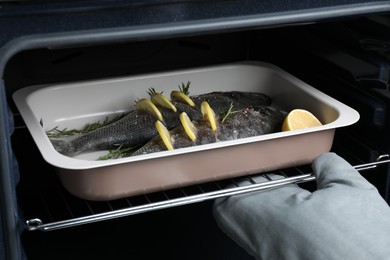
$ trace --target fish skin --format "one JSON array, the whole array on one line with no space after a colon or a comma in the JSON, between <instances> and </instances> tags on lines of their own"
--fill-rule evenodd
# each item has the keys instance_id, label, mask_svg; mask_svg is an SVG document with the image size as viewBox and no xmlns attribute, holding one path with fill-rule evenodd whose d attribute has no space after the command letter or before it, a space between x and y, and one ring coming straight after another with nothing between
<instances>
[{"instance_id":1,"label":"fish skin","mask_svg":"<svg viewBox=\"0 0 390 260\"><path fill-rule=\"evenodd\" d=\"M282 124L287 113L281 110L268 106L264 106L256 108L247 108L236 111L226 119L224 123L218 122L217 133L213 132L208 122L205 121L193 122L197 131L196 135L197 139L195 141L191 141L186 134L184 129L181 125L175 128L170 131L172 141L174 149L177 149L205 144L215 143L216 142L233 140L267 134L281 131ZM131 155L133 156L163 151L167 150L160 136L156 136L152 140L136 151Z\"/></svg>"},{"instance_id":2,"label":"fish skin","mask_svg":"<svg viewBox=\"0 0 390 260\"><path fill-rule=\"evenodd\" d=\"M136 147L145 144L158 134L155 125L156 119L152 116L145 113L134 110L122 118L110 124L97 129L88 133L76 136L59 138L49 138L56 151L67 156L74 156L84 152L115 149L119 147ZM180 125L179 113L186 112L191 120L198 121L202 119L202 115L200 109L200 104L206 100L218 115L232 104L235 109L239 109L247 107L270 105L271 99L265 94L253 92L244 92L232 91L230 92L213 92L191 97L196 105L196 107L192 107L186 104L177 102L173 102L177 109L176 114L171 110L163 108L160 109L166 125L168 129L172 129Z\"/></svg>"}]
</instances>

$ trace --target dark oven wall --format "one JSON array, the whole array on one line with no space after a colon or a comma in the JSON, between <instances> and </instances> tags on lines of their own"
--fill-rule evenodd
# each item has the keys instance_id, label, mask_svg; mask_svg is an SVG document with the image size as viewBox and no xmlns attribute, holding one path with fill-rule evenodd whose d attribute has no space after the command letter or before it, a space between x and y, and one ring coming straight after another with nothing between
<instances>
[{"instance_id":1,"label":"dark oven wall","mask_svg":"<svg viewBox=\"0 0 390 260\"><path fill-rule=\"evenodd\" d=\"M360 120L352 126L339 130L336 134L334 147L336 151L351 149L356 154L368 161L374 161L378 154L389 153L390 147L390 115L387 109L390 105L389 92L390 58L389 44L390 22L389 16L368 16L354 19L320 23L303 26L265 30L260 34L254 34L248 48L252 59L263 60L276 64L304 81L357 110L360 115ZM373 175L364 176L377 186L384 197L389 201L389 176L386 169L384 174ZM371 144L376 148L370 148Z\"/></svg>"},{"instance_id":2,"label":"dark oven wall","mask_svg":"<svg viewBox=\"0 0 390 260\"><path fill-rule=\"evenodd\" d=\"M95 79L139 74L160 71L232 62L246 59L247 51L247 41L245 32L221 34L148 41L144 41L93 46L78 47L63 49L36 49L18 53L8 62L5 71L5 83L9 86L8 90L10 94L17 89L26 86L41 84L88 80Z\"/></svg>"},{"instance_id":3,"label":"dark oven wall","mask_svg":"<svg viewBox=\"0 0 390 260\"><path fill-rule=\"evenodd\" d=\"M82 46L63 49L34 49L18 53L7 63L4 79L11 108L15 114L16 131L13 137L14 150L21 167L21 180L18 190L22 211L34 212L40 210L29 206L30 186L38 186L43 191L58 188L53 170L43 161L13 103L11 96L15 90L31 85L78 81L115 77L249 60L267 61L280 67L317 88L358 110L361 115L360 123L337 132L335 142L338 149L352 149L367 161L371 161L383 152L389 152L390 143L388 134L390 121L386 109L389 103L386 78L382 76L390 66L386 47L379 43L388 42L389 29L386 16L377 16L291 27L244 31L145 41L122 42L109 45ZM60 259L58 253L65 259L84 259L93 255L97 260L113 256L132 256L136 258L155 257L175 259L228 259L234 255L238 259L250 259L247 254L223 235L216 227L210 213L210 202L176 208L47 233L27 232L23 233L23 242L30 259ZM388 179L387 168L382 168L382 173L367 176L378 188L384 197L388 198ZM166 238L166 233L172 233L171 239ZM45 245L49 245L50 250L42 249ZM64 249L63 244L68 246L68 250ZM124 236L126 240L118 238Z\"/></svg>"}]
</instances>

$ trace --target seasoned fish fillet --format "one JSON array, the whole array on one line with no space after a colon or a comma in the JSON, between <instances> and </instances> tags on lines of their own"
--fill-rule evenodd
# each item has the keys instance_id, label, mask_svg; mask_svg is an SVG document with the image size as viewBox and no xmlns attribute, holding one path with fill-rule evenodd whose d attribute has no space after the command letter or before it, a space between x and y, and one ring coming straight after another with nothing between
<instances>
[{"instance_id":1,"label":"seasoned fish fillet","mask_svg":"<svg viewBox=\"0 0 390 260\"><path fill-rule=\"evenodd\" d=\"M152 139L157 133L154 124L156 120L150 115L140 112L134 110L119 120L90 132L85 134L71 137L59 138L52 138L50 139L54 147L58 152L67 156L74 156L83 152L115 149L119 147L136 147L144 144ZM174 128L180 125L179 114L185 111L191 119L195 121L201 120L202 116L199 108L202 101L207 101L216 113L220 113L232 104L235 109L239 109L248 107L269 105L271 101L269 97L261 93L243 92L232 91L230 92L215 92L191 97L197 106L195 108L183 103L173 102L177 109L176 113L170 110L162 108L161 112L168 129Z\"/></svg>"},{"instance_id":2,"label":"seasoned fish fillet","mask_svg":"<svg viewBox=\"0 0 390 260\"><path fill-rule=\"evenodd\" d=\"M172 141L174 149L189 147L193 146L237 139L256 136L280 131L285 117L287 113L269 106L264 106L257 108L247 108L236 111L222 123L218 122L217 133L213 132L208 122L205 121L193 122L196 129L197 129L196 138L194 142L189 139L181 125L170 131ZM132 156L145 154L167 150L160 136L156 136L152 140L132 154Z\"/></svg>"}]
</instances>

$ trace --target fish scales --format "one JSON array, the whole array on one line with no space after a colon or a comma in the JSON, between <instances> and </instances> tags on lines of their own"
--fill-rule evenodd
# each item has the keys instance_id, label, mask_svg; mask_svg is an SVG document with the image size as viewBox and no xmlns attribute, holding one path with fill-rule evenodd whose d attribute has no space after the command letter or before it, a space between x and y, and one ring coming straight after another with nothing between
<instances>
[{"instance_id":1,"label":"fish scales","mask_svg":"<svg viewBox=\"0 0 390 260\"><path fill-rule=\"evenodd\" d=\"M67 156L74 156L83 152L115 149L119 147L138 147L150 141L157 133L155 126L156 119L148 114L134 110L122 118L112 123L94 130L88 133L70 137L56 138L49 138L54 147L58 152ZM247 107L269 105L271 101L267 95L261 93L232 91L230 92L213 92L201 95L191 97L196 105L195 108L183 103L173 102L177 109L176 113L168 109L162 108L160 110L163 116L167 129L172 129L180 125L179 113L186 112L191 120L198 121L202 119L202 115L199 108L202 101L207 101L216 113L218 114L225 110L231 105L238 109Z\"/></svg>"},{"instance_id":2,"label":"fish scales","mask_svg":"<svg viewBox=\"0 0 390 260\"><path fill-rule=\"evenodd\" d=\"M183 127L180 126L170 131L172 141L174 149L177 149L205 144L215 143L216 142L233 140L250 137L277 132L280 131L283 121L287 113L272 107L264 106L265 107L243 109L236 111L223 123L219 122L216 134L213 132L208 122L205 121L193 122L196 129L196 135L197 139L195 141L191 141L186 134ZM133 156L152 153L167 150L160 136L156 136L152 140L132 154Z\"/></svg>"},{"instance_id":3,"label":"fish scales","mask_svg":"<svg viewBox=\"0 0 390 260\"><path fill-rule=\"evenodd\" d=\"M90 132L76 137L77 138L70 137L51 139L52 142L57 151L68 156L73 156L86 151L94 151L115 149L119 147L135 147L143 144L149 141L154 136L158 134L155 125L156 119L151 115L134 110L119 120ZM178 114L170 112L168 109L161 109L161 112L164 118L164 122L168 125L175 127L180 123ZM185 104L177 104L178 111L186 111L195 120L200 120L202 117L201 112Z\"/></svg>"}]
</instances>

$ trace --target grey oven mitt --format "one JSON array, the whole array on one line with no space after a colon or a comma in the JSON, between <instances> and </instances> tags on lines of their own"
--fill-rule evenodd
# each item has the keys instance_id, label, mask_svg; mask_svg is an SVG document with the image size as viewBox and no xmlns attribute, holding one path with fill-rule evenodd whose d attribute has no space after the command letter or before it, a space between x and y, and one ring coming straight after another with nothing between
<instances>
[{"instance_id":1,"label":"grey oven mitt","mask_svg":"<svg viewBox=\"0 0 390 260\"><path fill-rule=\"evenodd\" d=\"M308 259L367 260L390 259L390 209L388 205L382 198L376 189L349 164L344 159L333 153L324 153L314 160L312 166L317 182L317 191L310 192L293 184L274 189L227 197L215 200L213 207L214 218L221 229L249 253L259 259L277 259L299 260ZM266 180L260 176L256 181L261 183ZM271 178L281 178L276 175L271 175Z\"/></svg>"}]
</instances>

